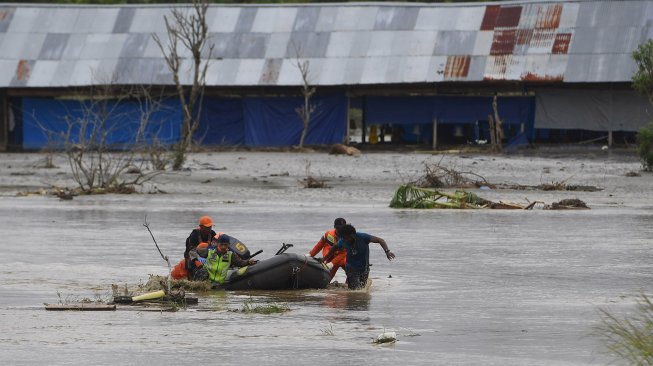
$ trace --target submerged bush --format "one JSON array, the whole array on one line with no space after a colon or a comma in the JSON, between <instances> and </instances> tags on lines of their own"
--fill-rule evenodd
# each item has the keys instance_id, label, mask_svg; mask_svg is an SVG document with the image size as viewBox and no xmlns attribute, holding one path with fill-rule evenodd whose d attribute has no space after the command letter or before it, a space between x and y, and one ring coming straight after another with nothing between
<instances>
[{"instance_id":1,"label":"submerged bush","mask_svg":"<svg viewBox=\"0 0 653 366\"><path fill-rule=\"evenodd\" d=\"M637 150L643 166L643 169L647 171L653 171L653 122L644 127L639 130L636 136L638 145Z\"/></svg>"},{"instance_id":2,"label":"submerged bush","mask_svg":"<svg viewBox=\"0 0 653 366\"><path fill-rule=\"evenodd\" d=\"M623 358L633 365L653 365L653 304L649 298L645 295L641 295L637 301L637 306L634 314L623 318L619 318L605 310L601 309L601 325L597 326L598 334L603 340L608 350L617 356Z\"/></svg>"}]
</instances>

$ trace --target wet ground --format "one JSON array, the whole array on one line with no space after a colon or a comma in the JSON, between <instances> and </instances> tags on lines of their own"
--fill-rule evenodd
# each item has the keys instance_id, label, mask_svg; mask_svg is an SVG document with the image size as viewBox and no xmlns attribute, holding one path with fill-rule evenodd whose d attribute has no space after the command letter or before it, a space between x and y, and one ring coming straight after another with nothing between
<instances>
[{"instance_id":1,"label":"wet ground","mask_svg":"<svg viewBox=\"0 0 653 366\"><path fill-rule=\"evenodd\" d=\"M356 158L313 153L234 152L194 154L189 161L190 171L162 174L143 191L161 190L169 193L75 197L71 202L38 195L15 197L16 192L69 184L65 160L55 160L56 169L39 169L42 154L0 154L0 364L167 364L219 362L223 364L301 364L335 362L343 364L504 365L603 365L612 361L594 332L601 308L620 314L632 311L633 295L650 292L653 275L653 195L650 191L653 175L626 178L625 173L641 168L633 153L596 150L574 155L565 151L503 156L372 153ZM163 275L168 272L143 224L146 217L163 252L176 259L181 257L185 238L201 214L213 215L217 228L239 238L253 250L264 249L261 258L273 255L283 242L296 245L290 250L306 253L338 216L346 217L358 230L385 238L398 259L388 263L379 247L371 247L373 285L369 293L328 290L199 294L199 304L176 312L147 311L138 307L111 312L45 312L43 304L110 297L111 285L146 283L149 274ZM566 181L571 184L601 186L600 192L476 190L483 198L521 203L537 200L549 203L566 198L580 198L591 210L556 211L450 210L396 210L387 207L397 185L420 176L424 163L441 163L459 170L476 172L492 182L529 185ZM232 312L247 302L287 304L290 312L269 315ZM328 180L329 189L305 189L300 185L307 173ZM385 331L397 331L398 341L389 345L374 345L371 340Z\"/></svg>"}]
</instances>

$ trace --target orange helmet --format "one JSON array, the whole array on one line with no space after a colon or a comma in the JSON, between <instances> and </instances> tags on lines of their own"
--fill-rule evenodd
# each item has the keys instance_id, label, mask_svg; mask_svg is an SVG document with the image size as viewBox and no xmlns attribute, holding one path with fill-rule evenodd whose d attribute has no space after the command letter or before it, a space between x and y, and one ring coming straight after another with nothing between
<instances>
[{"instance_id":1,"label":"orange helmet","mask_svg":"<svg viewBox=\"0 0 653 366\"><path fill-rule=\"evenodd\" d=\"M213 226L213 221L211 217L209 216L202 216L199 220L199 225L202 226L207 227L209 228Z\"/></svg>"}]
</instances>

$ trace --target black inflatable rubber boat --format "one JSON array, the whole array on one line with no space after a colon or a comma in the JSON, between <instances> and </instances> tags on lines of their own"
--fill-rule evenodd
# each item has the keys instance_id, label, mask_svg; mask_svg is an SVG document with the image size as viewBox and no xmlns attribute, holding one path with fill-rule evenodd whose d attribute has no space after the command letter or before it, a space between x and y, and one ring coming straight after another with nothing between
<instances>
[{"instance_id":1,"label":"black inflatable rubber boat","mask_svg":"<svg viewBox=\"0 0 653 366\"><path fill-rule=\"evenodd\" d=\"M262 260L257 263L231 271L225 283L216 287L217 289L234 290L245 290L249 289L264 290L305 289L312 288L317 289L326 288L330 281L330 276L328 267L314 258L307 255L292 253L280 253L268 259Z\"/></svg>"}]
</instances>

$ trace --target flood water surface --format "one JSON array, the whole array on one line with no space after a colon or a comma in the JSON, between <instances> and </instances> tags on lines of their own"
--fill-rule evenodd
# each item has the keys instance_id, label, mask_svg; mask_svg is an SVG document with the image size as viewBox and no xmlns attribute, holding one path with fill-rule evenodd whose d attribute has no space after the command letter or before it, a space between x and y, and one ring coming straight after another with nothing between
<instances>
[{"instance_id":1,"label":"flood water surface","mask_svg":"<svg viewBox=\"0 0 653 366\"><path fill-rule=\"evenodd\" d=\"M12 365L115 364L147 364L176 365L182 363L301 365L316 363L399 365L595 365L613 361L595 333L601 307L621 314L633 308L631 296L650 290L653 254L650 196L640 205L600 205L590 210L559 211L447 210L395 210L381 200L346 204L324 200L289 202L248 198L236 203L202 202L198 195L144 195L128 196L84 196L65 203L49 197L1 197L0 202L0 364ZM43 303L71 302L85 298L110 300L111 284L130 285L147 282L149 274L166 275L167 269L143 224L146 218L163 252L173 258L173 264L182 257L184 241L200 214L213 213L218 227L245 242L253 252L263 248L262 259L272 256L283 242L295 244L289 251L306 253L338 216L344 216L361 231L384 238L398 258L390 263L379 246L371 243L372 285L368 293L337 289L267 292L216 292L197 294L200 303L174 312L149 311L142 307L125 307L109 312L45 312ZM289 307L289 312L268 315L237 312L246 304L279 304ZM377 345L371 341L385 331L397 332L397 343ZM610 197L615 200L635 200L631 197ZM335 278L342 283L345 274L339 273Z\"/></svg>"}]
</instances>

